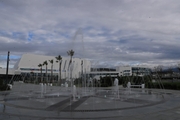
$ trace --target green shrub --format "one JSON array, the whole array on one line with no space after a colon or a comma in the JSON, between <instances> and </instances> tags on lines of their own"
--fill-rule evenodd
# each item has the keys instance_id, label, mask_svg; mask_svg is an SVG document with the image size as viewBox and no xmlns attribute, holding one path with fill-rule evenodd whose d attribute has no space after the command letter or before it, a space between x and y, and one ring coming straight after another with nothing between
<instances>
[{"instance_id":1,"label":"green shrub","mask_svg":"<svg viewBox=\"0 0 180 120\"><path fill-rule=\"evenodd\" d=\"M146 88L157 88L155 89L163 88L164 85L164 89L169 89L176 90L180 90L180 82L162 82L162 84L158 83L159 82L151 83L153 82L150 82L146 83Z\"/></svg>"},{"instance_id":2,"label":"green shrub","mask_svg":"<svg viewBox=\"0 0 180 120\"><path fill-rule=\"evenodd\" d=\"M0 85L0 91L10 90L10 87L7 85Z\"/></svg>"},{"instance_id":3,"label":"green shrub","mask_svg":"<svg viewBox=\"0 0 180 120\"><path fill-rule=\"evenodd\" d=\"M2 79L0 79L0 91L10 90L10 87L6 84L4 84Z\"/></svg>"},{"instance_id":4,"label":"green shrub","mask_svg":"<svg viewBox=\"0 0 180 120\"><path fill-rule=\"evenodd\" d=\"M0 79L0 86L3 85L3 81L4 80Z\"/></svg>"},{"instance_id":5,"label":"green shrub","mask_svg":"<svg viewBox=\"0 0 180 120\"><path fill-rule=\"evenodd\" d=\"M104 83L103 84L102 82L101 87L108 87L108 84Z\"/></svg>"}]
</instances>

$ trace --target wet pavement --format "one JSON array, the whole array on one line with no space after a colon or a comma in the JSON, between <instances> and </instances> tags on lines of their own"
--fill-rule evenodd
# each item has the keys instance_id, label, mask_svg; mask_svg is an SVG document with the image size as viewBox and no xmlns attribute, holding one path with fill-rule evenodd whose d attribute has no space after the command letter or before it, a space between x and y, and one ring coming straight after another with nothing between
<instances>
[{"instance_id":1,"label":"wet pavement","mask_svg":"<svg viewBox=\"0 0 180 120\"><path fill-rule=\"evenodd\" d=\"M124 89L122 88L116 91L112 88L77 88L77 95L75 99L70 92L71 88L60 87L54 86L47 86L43 88L39 85L27 84L18 82L14 84L12 91L0 92L0 120L54 120L73 119L77 120L82 119L89 119L112 120L120 119L123 120L170 120L180 120L180 91L166 90L144 89Z\"/></svg>"}]
</instances>

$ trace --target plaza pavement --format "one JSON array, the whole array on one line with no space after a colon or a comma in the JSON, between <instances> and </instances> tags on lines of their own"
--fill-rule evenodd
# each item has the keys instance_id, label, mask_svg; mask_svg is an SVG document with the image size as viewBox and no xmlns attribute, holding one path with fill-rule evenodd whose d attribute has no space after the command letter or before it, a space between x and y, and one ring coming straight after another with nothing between
<instances>
[{"instance_id":1,"label":"plaza pavement","mask_svg":"<svg viewBox=\"0 0 180 120\"><path fill-rule=\"evenodd\" d=\"M0 92L0 120L62 120L72 120L87 119L110 120L180 120L180 92L171 90L151 90L153 94L147 94L143 91L150 91L147 89L143 90L139 89L131 90L134 91L138 90L138 94L131 93L131 95L127 94L122 88L120 96L116 96L116 94L112 94L111 88L95 88L102 92L94 94L87 93L82 95L74 100L71 96L70 88L61 87L53 86L46 86L46 93L42 93L42 89L40 85L36 85L21 83L18 82L14 84L12 91ZM81 90L77 88L77 93Z\"/></svg>"}]
</instances>

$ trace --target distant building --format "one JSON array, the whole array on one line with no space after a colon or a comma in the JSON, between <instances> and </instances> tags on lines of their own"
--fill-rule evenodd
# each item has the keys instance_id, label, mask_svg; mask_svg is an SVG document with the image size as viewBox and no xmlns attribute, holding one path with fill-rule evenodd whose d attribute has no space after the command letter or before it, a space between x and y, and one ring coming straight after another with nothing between
<instances>
[{"instance_id":1,"label":"distant building","mask_svg":"<svg viewBox=\"0 0 180 120\"><path fill-rule=\"evenodd\" d=\"M116 78L114 77L121 76L141 76L150 75L151 73L151 69L146 67L140 66L135 67L129 66L119 66L117 67L115 68L117 69L107 68L95 68L91 69L90 75L91 77L96 79L100 79L100 77L110 76Z\"/></svg>"},{"instance_id":2,"label":"distant building","mask_svg":"<svg viewBox=\"0 0 180 120\"><path fill-rule=\"evenodd\" d=\"M68 80L69 80L70 76L72 76L71 78L75 79L77 78L84 77L81 75L86 75L86 78L93 78L100 79L100 75L102 77L109 76L113 77L122 76L133 76L131 75L138 76L142 76L151 74L151 69L144 67L119 66L115 69L111 68L91 68L91 62L88 60L83 59L79 58L73 58L72 60L72 64L69 68L70 62L70 57L62 57L61 72L61 79ZM58 79L59 71L59 63L56 62L55 56L36 55L34 54L23 54L19 61L15 64L13 69L9 69L9 75L13 77L10 79L17 80L30 79L34 80L40 79L41 75L41 68L37 65L42 64L46 61L48 62L47 69L47 77L46 74L46 65L42 66L42 72L43 80L48 79L46 78L50 79L51 75L51 64L48 60L53 60L53 70L52 68L53 75L53 79L56 80ZM6 73L6 69L1 68L0 71L0 75L5 77Z\"/></svg>"},{"instance_id":3,"label":"distant building","mask_svg":"<svg viewBox=\"0 0 180 120\"><path fill-rule=\"evenodd\" d=\"M151 69L146 67L140 66L135 67L127 66L120 66L116 68L116 71L119 72L119 76L133 76L131 75L135 76L139 76L150 75L151 73Z\"/></svg>"}]
</instances>

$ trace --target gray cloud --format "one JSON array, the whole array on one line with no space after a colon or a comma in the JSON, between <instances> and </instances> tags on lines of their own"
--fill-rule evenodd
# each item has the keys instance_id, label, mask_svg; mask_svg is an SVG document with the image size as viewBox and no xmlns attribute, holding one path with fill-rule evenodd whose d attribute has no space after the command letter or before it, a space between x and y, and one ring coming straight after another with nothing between
<instances>
[{"instance_id":1,"label":"gray cloud","mask_svg":"<svg viewBox=\"0 0 180 120\"><path fill-rule=\"evenodd\" d=\"M75 51L74 57L85 57L85 58L97 61L101 65L109 66L124 65L130 64L131 65L147 65L152 66L160 64L168 65L169 64L176 64L180 60L179 53L180 23L180 2L177 0L157 0L159 1L150 0L146 1L142 0L130 1L132 0L100 0L96 1L89 0L83 1L85 0L32 0L28 1L20 0L1 0L0 3L0 46L0 55L6 55L7 51L10 50L12 55L20 56L24 53L30 52L31 53L49 55L58 55L67 56L66 51L73 48ZM81 27L81 33L78 33L76 37L74 37L79 29ZM4 63L0 63L1 67Z\"/></svg>"}]
</instances>

